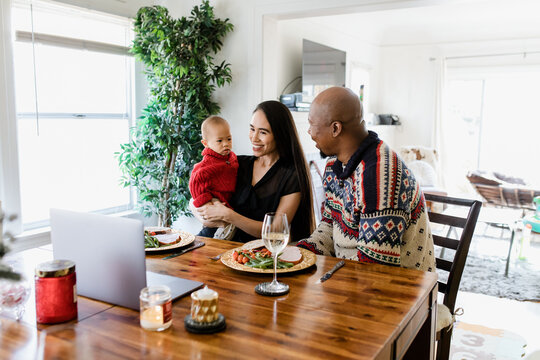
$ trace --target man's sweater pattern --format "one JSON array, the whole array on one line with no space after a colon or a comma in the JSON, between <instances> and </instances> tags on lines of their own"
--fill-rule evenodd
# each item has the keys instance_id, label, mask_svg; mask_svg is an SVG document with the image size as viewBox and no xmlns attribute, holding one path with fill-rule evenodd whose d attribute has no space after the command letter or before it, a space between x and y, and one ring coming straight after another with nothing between
<instances>
[{"instance_id":1,"label":"man's sweater pattern","mask_svg":"<svg viewBox=\"0 0 540 360\"><path fill-rule=\"evenodd\" d=\"M326 196L321 224L309 239L299 242L298 246L305 247L316 253L358 260L364 262L373 262L431 271L435 269L431 232L425 206L425 200L413 175L396 153L380 140L375 133L371 133L351 158L346 166L334 157L327 161L323 182Z\"/></svg>"}]
</instances>

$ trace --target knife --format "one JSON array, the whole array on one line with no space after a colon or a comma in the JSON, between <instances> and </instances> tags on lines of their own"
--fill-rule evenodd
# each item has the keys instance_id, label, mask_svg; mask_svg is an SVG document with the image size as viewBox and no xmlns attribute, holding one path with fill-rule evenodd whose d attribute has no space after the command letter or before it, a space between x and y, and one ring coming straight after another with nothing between
<instances>
[{"instance_id":1,"label":"knife","mask_svg":"<svg viewBox=\"0 0 540 360\"><path fill-rule=\"evenodd\" d=\"M163 258L162 260L170 259L186 253L197 248L204 246L205 244L204 242L197 240L195 240L192 246L186 248L176 253L174 253Z\"/></svg>"},{"instance_id":2,"label":"knife","mask_svg":"<svg viewBox=\"0 0 540 360\"><path fill-rule=\"evenodd\" d=\"M345 265L345 261L341 260L329 271L322 276L316 283L321 283L327 280L338 270Z\"/></svg>"}]
</instances>

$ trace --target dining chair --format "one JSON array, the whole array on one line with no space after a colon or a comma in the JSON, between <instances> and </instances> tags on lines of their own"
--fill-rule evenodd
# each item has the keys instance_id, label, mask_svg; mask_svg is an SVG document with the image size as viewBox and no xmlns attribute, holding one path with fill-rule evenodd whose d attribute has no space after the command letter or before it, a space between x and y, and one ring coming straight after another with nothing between
<instances>
[{"instance_id":1,"label":"dining chair","mask_svg":"<svg viewBox=\"0 0 540 360\"><path fill-rule=\"evenodd\" d=\"M441 203L445 206L456 206L468 212L465 218L434 211L432 206L428 211L430 222L448 226L452 228L462 228L461 234L458 239L450 238L451 234L458 234L457 230L453 232L448 231L445 236L433 235L434 244L442 249L452 249L445 252L446 256L436 255L436 265L439 274L438 289L443 298L442 304L438 303L437 314L437 360L447 360L449 356L453 324L453 315L455 311L455 304L460 282L474 231L482 204L480 201L450 197L432 194L425 194L425 200L434 203ZM443 279L446 272L448 274L447 281Z\"/></svg>"},{"instance_id":2,"label":"dining chair","mask_svg":"<svg viewBox=\"0 0 540 360\"><path fill-rule=\"evenodd\" d=\"M308 162L311 172L312 184L312 188L313 202L315 217L318 224L322 219L322 215L324 207L325 196L325 192L323 184L323 172L319 167L316 161L312 160Z\"/></svg>"}]
</instances>

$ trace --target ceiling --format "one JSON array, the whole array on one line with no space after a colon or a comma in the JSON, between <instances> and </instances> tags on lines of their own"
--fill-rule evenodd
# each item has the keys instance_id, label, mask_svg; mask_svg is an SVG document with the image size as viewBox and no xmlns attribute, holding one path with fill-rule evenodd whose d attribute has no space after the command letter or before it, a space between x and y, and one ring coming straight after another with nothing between
<instances>
[{"instance_id":1,"label":"ceiling","mask_svg":"<svg viewBox=\"0 0 540 360\"><path fill-rule=\"evenodd\" d=\"M540 38L540 0L455 0L436 5L409 8L307 18L306 20L344 33L360 36L365 40L379 46L410 45L478 41L525 39Z\"/></svg>"}]
</instances>

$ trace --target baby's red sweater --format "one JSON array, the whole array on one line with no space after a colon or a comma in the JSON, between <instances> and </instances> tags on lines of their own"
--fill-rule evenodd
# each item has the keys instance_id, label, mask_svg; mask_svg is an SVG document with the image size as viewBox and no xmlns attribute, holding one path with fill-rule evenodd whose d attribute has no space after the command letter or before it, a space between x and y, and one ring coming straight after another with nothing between
<instances>
[{"instance_id":1,"label":"baby's red sweater","mask_svg":"<svg viewBox=\"0 0 540 360\"><path fill-rule=\"evenodd\" d=\"M232 151L227 155L221 155L209 148L205 148L202 153L204 159L195 165L192 172L189 183L189 188L194 201L195 207L199 207L212 200L212 198L216 198L225 203L230 207L228 203L235 189L238 166L238 161L236 156Z\"/></svg>"}]
</instances>

